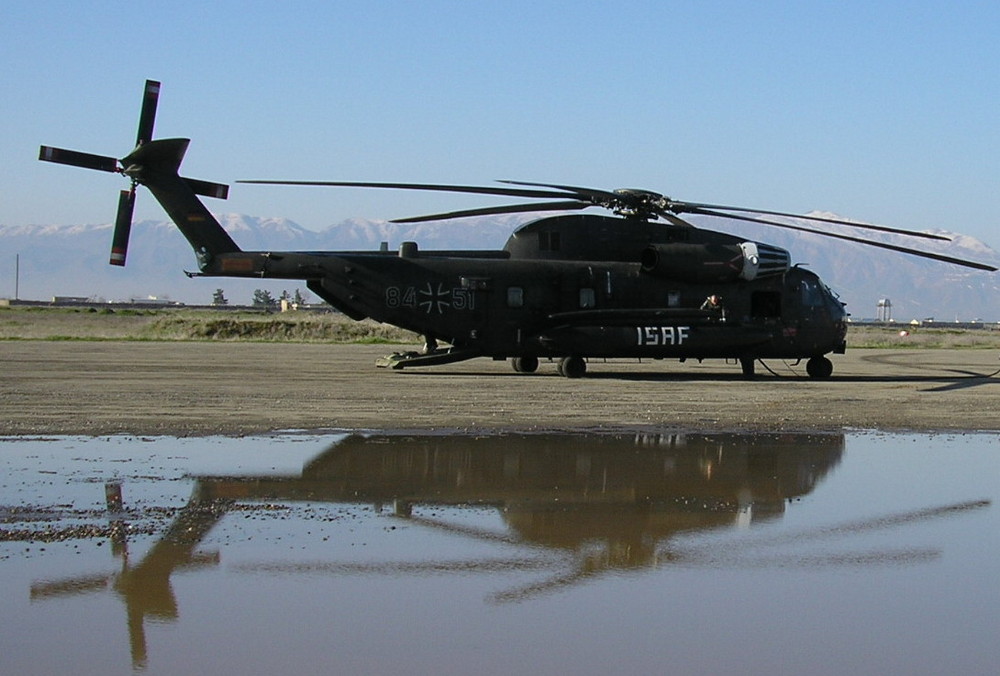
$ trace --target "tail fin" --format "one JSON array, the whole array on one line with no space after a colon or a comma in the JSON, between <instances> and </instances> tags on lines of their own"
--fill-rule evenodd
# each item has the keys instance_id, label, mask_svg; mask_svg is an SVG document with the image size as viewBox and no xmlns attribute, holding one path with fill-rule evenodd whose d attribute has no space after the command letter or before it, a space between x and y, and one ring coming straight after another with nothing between
<instances>
[{"instance_id":1,"label":"tail fin","mask_svg":"<svg viewBox=\"0 0 1000 676\"><path fill-rule=\"evenodd\" d=\"M124 267L126 257L137 185L145 185L153 194L190 243L196 254L200 266L203 270L216 255L240 250L218 222L195 195L201 195L226 199L229 186L178 176L178 169L189 143L188 139L169 139L153 141L152 134L160 87L160 82L146 80L135 150L122 159L44 146L40 150L40 160L123 174L131 178L132 184L129 190L121 192L116 216L110 263Z\"/></svg>"}]
</instances>

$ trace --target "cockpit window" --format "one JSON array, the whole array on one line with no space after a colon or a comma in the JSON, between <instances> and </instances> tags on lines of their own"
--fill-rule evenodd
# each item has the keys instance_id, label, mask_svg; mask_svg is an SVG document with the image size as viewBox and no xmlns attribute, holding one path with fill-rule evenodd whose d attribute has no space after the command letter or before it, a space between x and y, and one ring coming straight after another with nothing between
<instances>
[{"instance_id":1,"label":"cockpit window","mask_svg":"<svg viewBox=\"0 0 1000 676\"><path fill-rule=\"evenodd\" d=\"M803 280L801 283L802 301L804 306L809 307L817 307L824 304L824 296L821 285L818 282L810 280Z\"/></svg>"}]
</instances>

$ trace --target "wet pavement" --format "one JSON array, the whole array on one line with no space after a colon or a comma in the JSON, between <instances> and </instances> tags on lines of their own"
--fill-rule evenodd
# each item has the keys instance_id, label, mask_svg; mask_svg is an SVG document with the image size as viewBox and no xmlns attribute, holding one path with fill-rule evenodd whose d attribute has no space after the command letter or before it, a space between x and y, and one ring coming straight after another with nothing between
<instances>
[{"instance_id":1,"label":"wet pavement","mask_svg":"<svg viewBox=\"0 0 1000 676\"><path fill-rule=\"evenodd\" d=\"M739 674L994 674L1000 657L995 628L1000 625L1000 437L995 434L707 434L640 431L600 434L293 433L253 437L0 437L0 597L5 617L0 639L0 674L100 673L575 674L621 673Z\"/></svg>"}]
</instances>

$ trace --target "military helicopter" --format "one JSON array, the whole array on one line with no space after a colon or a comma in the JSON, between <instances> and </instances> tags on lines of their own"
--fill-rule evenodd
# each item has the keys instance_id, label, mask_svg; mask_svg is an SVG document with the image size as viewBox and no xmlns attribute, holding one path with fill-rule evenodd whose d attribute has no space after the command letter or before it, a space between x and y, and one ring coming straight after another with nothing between
<instances>
[{"instance_id":1,"label":"military helicopter","mask_svg":"<svg viewBox=\"0 0 1000 676\"><path fill-rule=\"evenodd\" d=\"M38 159L122 174L132 181L130 189L121 192L109 263L124 266L137 186L143 185L152 193L194 249L199 270L188 275L304 280L308 289L353 320L370 318L424 335L423 350L395 354L378 363L394 369L447 364L475 358L510 359L515 372L535 373L542 358L557 362L559 374L572 378L584 376L590 358L697 359L719 358L740 363L744 376L753 376L757 359L806 360L806 371L811 378L829 378L834 367L825 354L845 352L848 313L833 292L813 272L792 264L788 250L694 226L681 215L707 215L819 234L976 269L996 271L992 266L901 246L784 223L772 217L789 217L937 240L947 237L814 216L677 200L652 191L633 189L604 190L557 184L504 181L498 187L410 183L252 180L243 183L444 191L544 201L449 212L394 220L403 223L514 213L561 212L522 224L501 250L421 250L415 242L403 242L398 250L301 252L242 251L197 196L227 198L227 185L182 177L178 173L190 139L152 139L160 82L146 81L135 149L122 159L42 146ZM603 208L614 215L572 214L593 207Z\"/></svg>"}]
</instances>

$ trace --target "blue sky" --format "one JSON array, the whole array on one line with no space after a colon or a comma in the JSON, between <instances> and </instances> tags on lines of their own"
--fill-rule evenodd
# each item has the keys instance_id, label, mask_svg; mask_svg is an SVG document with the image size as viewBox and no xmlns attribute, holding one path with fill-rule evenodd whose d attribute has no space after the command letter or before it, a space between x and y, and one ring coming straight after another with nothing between
<instances>
[{"instance_id":1,"label":"blue sky","mask_svg":"<svg viewBox=\"0 0 1000 676\"><path fill-rule=\"evenodd\" d=\"M861 220L914 229L941 228L964 232L1000 248L1000 3L963 1L641 2L255 2L63 2L7 0L0 11L0 156L0 224L99 223L112 221L121 178L36 161L39 143L119 156L132 149L144 79L163 81L155 137L192 137L183 174L224 183L246 178L484 183L507 178L608 188L641 186L681 199L799 212L825 210ZM391 218L498 203L469 196L236 185L228 202L209 201L211 210L290 218L314 230L350 217ZM135 217L163 219L160 208L147 193L141 196Z\"/></svg>"}]
</instances>

